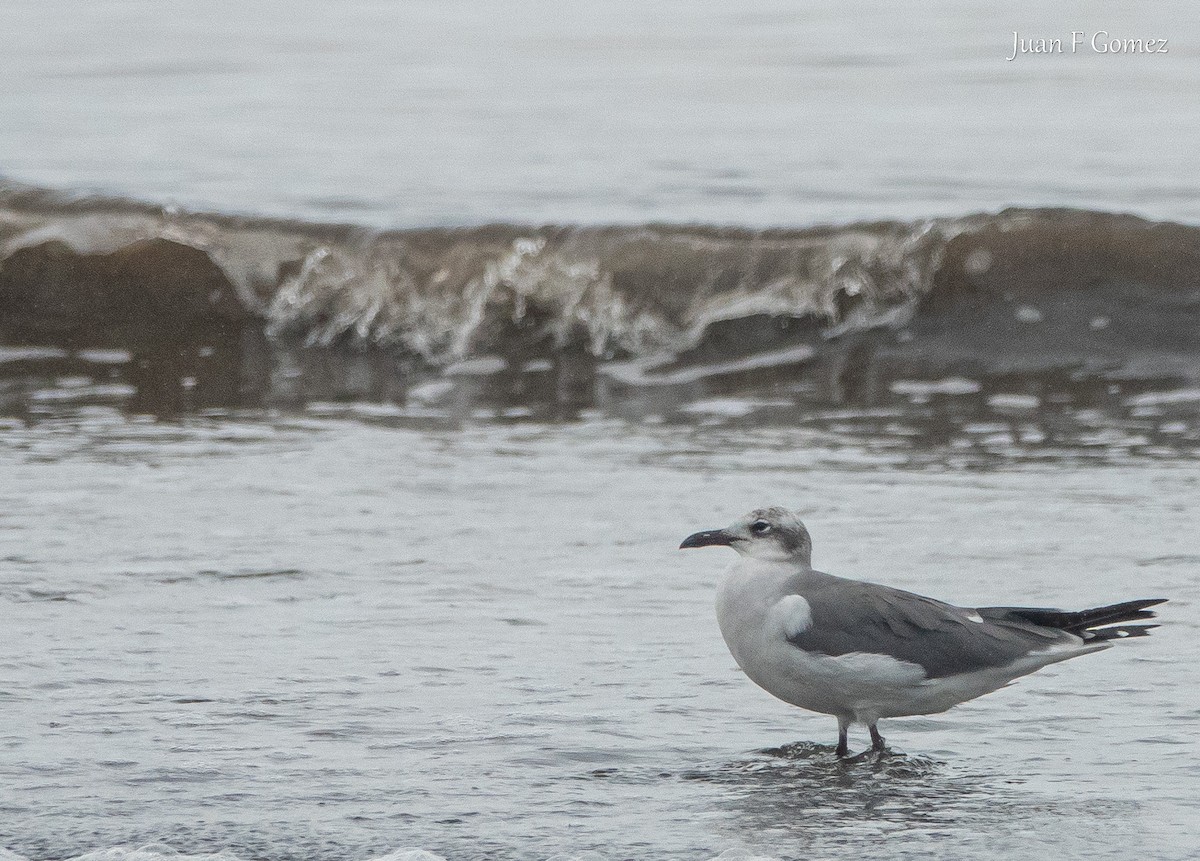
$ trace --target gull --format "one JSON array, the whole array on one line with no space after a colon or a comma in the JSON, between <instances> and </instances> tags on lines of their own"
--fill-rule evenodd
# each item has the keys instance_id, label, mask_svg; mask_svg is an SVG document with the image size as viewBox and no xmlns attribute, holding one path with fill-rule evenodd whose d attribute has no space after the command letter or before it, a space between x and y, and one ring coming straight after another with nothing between
<instances>
[{"instance_id":1,"label":"gull","mask_svg":"<svg viewBox=\"0 0 1200 861\"><path fill-rule=\"evenodd\" d=\"M874 751L883 751L885 742L877 727L879 719L938 713L998 689L1049 664L1109 648L1114 640L1147 635L1156 625L1117 624L1155 617L1149 608L1167 599L1142 599L1074 612L1042 608L1006 607L964 608L895 588L825 574L811 568L811 536L795 513L775 507L756 510L723 529L698 532L684 539L679 549L729 545L742 556L717 592L717 614L720 630L737 664L751 680L776 697L804 709L837 717L839 731L836 755L848 756L848 729L853 723L868 726Z\"/></svg>"}]
</instances>

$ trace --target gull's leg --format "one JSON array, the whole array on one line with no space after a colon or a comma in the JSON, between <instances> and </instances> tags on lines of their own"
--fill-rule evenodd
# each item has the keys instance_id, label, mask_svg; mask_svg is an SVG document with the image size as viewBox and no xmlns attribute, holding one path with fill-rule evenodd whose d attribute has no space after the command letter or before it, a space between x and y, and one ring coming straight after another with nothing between
<instances>
[{"instance_id":1,"label":"gull's leg","mask_svg":"<svg viewBox=\"0 0 1200 861\"><path fill-rule=\"evenodd\" d=\"M882 752L885 748L885 741L879 732L875 723L869 724L869 729L872 742L872 749L877 752Z\"/></svg>"},{"instance_id":2,"label":"gull's leg","mask_svg":"<svg viewBox=\"0 0 1200 861\"><path fill-rule=\"evenodd\" d=\"M848 740L848 729L850 722L848 719L838 717L839 731L838 742L836 750L836 755L840 758L849 756Z\"/></svg>"}]
</instances>

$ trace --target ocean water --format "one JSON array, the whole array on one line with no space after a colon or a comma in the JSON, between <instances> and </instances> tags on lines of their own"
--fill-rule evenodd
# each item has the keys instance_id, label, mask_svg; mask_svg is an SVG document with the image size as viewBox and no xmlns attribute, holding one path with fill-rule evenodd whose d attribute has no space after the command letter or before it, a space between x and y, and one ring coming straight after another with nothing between
<instances>
[{"instance_id":1,"label":"ocean water","mask_svg":"<svg viewBox=\"0 0 1200 861\"><path fill-rule=\"evenodd\" d=\"M1200 186L1193 168L1200 66L1192 5L885 3L550 3L46 2L0 6L0 861L655 861L659 859L1194 858L1200 841L1197 510L1200 486ZM891 754L836 761L834 721L777 703L738 672L716 629L712 597L731 553L676 551L682 537L770 503L800 509L814 536L817 567L963 603L1081 607L1139 597L1169 597L1154 635L1054 667L943 715L885 722ZM1168 55L1010 55L1014 36L1069 39L1072 31L1169 40Z\"/></svg>"},{"instance_id":2,"label":"ocean water","mask_svg":"<svg viewBox=\"0 0 1200 861\"><path fill-rule=\"evenodd\" d=\"M26 2L0 8L0 175L36 185L125 196L191 208L392 227L511 221L522 223L695 222L755 226L957 215L1011 205L1068 205L1195 222L1200 213L1193 153L1200 126L1192 95L1200 88L1200 58L1193 4L1179 0L1143 5L1116 2L1016 3L749 0L743 3L597 0L570 10L545 0L346 2L334 9L314 1ZM1095 54L1090 41L1100 32L1115 38L1167 39L1167 54ZM1066 39L1064 54L1020 55L1011 63L1015 31L1028 38ZM1087 35L1076 54L1068 52L1072 30Z\"/></svg>"},{"instance_id":3,"label":"ocean water","mask_svg":"<svg viewBox=\"0 0 1200 861\"><path fill-rule=\"evenodd\" d=\"M441 430L328 414L202 417L164 424L103 409L57 407L0 434L5 651L0 661L0 842L14 858L152 859L179 853L252 859L371 859L419 849L447 859L768 857L1001 858L1032 852L1067 858L1194 857L1200 778L1196 741L1196 546L1193 523L1200 468L1189 457L946 468L813 431L643 424L598 418L571 424L473 422ZM966 603L1083 606L1141 596L1170 596L1154 636L1057 666L944 715L885 722L894 753L842 763L834 758L835 722L776 702L737 671L715 628L713 590L731 560L720 551L678 553L680 538L767 502L798 507L814 534L817 566Z\"/></svg>"}]
</instances>

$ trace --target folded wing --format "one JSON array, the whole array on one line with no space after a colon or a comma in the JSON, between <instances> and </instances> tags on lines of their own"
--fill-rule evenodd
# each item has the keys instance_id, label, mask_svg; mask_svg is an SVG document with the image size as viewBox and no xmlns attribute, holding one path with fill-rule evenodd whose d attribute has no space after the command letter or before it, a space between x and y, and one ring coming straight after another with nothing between
<instances>
[{"instance_id":1,"label":"folded wing","mask_svg":"<svg viewBox=\"0 0 1200 861\"><path fill-rule=\"evenodd\" d=\"M812 620L810 626L788 638L790 642L805 651L833 656L857 653L888 655L900 661L919 665L930 679L1010 666L1029 654L1060 646L1079 645L1082 637L1069 628L1041 624L1019 608L989 608L979 611L961 608L905 591L879 585L821 575L796 586L810 606Z\"/></svg>"}]
</instances>

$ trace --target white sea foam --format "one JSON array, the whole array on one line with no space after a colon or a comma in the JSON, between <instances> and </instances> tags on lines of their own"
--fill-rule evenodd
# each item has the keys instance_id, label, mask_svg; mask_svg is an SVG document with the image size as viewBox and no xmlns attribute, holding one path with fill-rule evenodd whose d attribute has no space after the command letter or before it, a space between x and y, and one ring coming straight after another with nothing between
<instances>
[{"instance_id":1,"label":"white sea foam","mask_svg":"<svg viewBox=\"0 0 1200 861\"><path fill-rule=\"evenodd\" d=\"M78 351L76 355L82 360L96 364L124 364L132 361L132 355L129 351L120 349L89 349Z\"/></svg>"},{"instance_id":2,"label":"white sea foam","mask_svg":"<svg viewBox=\"0 0 1200 861\"><path fill-rule=\"evenodd\" d=\"M731 398L714 398L693 402L681 407L680 411L688 413L722 416L733 418L743 417L765 407L785 407L794 405L793 401L775 400L762 400Z\"/></svg>"},{"instance_id":3,"label":"white sea foam","mask_svg":"<svg viewBox=\"0 0 1200 861\"><path fill-rule=\"evenodd\" d=\"M434 380L414 387L408 391L408 396L412 399L427 403L439 401L454 390L456 384L449 380Z\"/></svg>"},{"instance_id":4,"label":"white sea foam","mask_svg":"<svg viewBox=\"0 0 1200 861\"><path fill-rule=\"evenodd\" d=\"M1041 400L1036 396L1013 393L999 393L987 397L987 404L995 409L1002 410L1024 411L1036 409L1041 404Z\"/></svg>"},{"instance_id":5,"label":"white sea foam","mask_svg":"<svg viewBox=\"0 0 1200 861\"><path fill-rule=\"evenodd\" d=\"M139 847L119 846L94 850L70 857L67 861L245 861L242 857L230 851L191 854L178 852L169 846L158 844L151 844ZM401 848L365 861L448 861L444 857L422 848ZM0 861L30 861L27 857L0 847Z\"/></svg>"},{"instance_id":6,"label":"white sea foam","mask_svg":"<svg viewBox=\"0 0 1200 861\"><path fill-rule=\"evenodd\" d=\"M1200 389L1193 388L1170 391L1149 392L1127 398L1125 402L1127 406L1136 407L1191 403L1200 401Z\"/></svg>"},{"instance_id":7,"label":"white sea foam","mask_svg":"<svg viewBox=\"0 0 1200 861\"><path fill-rule=\"evenodd\" d=\"M444 373L448 376L485 376L499 373L507 369L508 364L504 359L494 356L482 356L475 358L456 362L444 368Z\"/></svg>"},{"instance_id":8,"label":"white sea foam","mask_svg":"<svg viewBox=\"0 0 1200 861\"><path fill-rule=\"evenodd\" d=\"M920 397L928 397L936 394L949 395L963 395L976 393L981 390L981 385L977 381L961 377L948 377L940 380L919 380L903 379L892 382L890 388L892 392L902 395Z\"/></svg>"},{"instance_id":9,"label":"white sea foam","mask_svg":"<svg viewBox=\"0 0 1200 861\"><path fill-rule=\"evenodd\" d=\"M806 361L815 354L815 350L807 344L769 352L761 353L738 359L659 372L655 370L672 360L663 356L644 362L614 362L601 366L600 372L629 385L676 385L695 382L712 377L775 367Z\"/></svg>"},{"instance_id":10,"label":"white sea foam","mask_svg":"<svg viewBox=\"0 0 1200 861\"><path fill-rule=\"evenodd\" d=\"M131 385L114 383L97 385L69 386L64 388L42 389L32 392L29 396L32 401L54 401L58 402L80 400L95 398L128 398L136 394L136 389Z\"/></svg>"},{"instance_id":11,"label":"white sea foam","mask_svg":"<svg viewBox=\"0 0 1200 861\"><path fill-rule=\"evenodd\" d=\"M65 358L69 355L66 350L53 347L40 347L0 346L0 363L23 361L41 361Z\"/></svg>"},{"instance_id":12,"label":"white sea foam","mask_svg":"<svg viewBox=\"0 0 1200 861\"><path fill-rule=\"evenodd\" d=\"M149 844L138 847L117 846L109 848L93 850L74 857L70 861L242 861L239 856L229 851L190 854L178 852L169 846L158 844Z\"/></svg>"}]
</instances>

